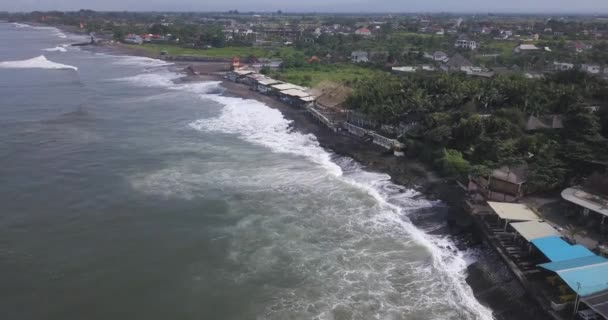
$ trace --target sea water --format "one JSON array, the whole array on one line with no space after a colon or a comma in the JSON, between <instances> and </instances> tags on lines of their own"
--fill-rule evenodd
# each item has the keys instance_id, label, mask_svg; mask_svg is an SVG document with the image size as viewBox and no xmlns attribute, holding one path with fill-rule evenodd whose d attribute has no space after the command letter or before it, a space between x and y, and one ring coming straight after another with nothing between
<instances>
[{"instance_id":1,"label":"sea water","mask_svg":"<svg viewBox=\"0 0 608 320\"><path fill-rule=\"evenodd\" d=\"M163 61L82 50L66 45L83 39L50 28L0 22L0 218L0 307L3 319L443 319L492 319L492 311L478 303L466 281L467 252L456 251L449 238L427 233L445 223L439 220L420 228L410 222L413 215L432 214L446 209L441 203L427 200L415 191L392 184L388 175L370 171L352 160L322 149L314 136L294 131L280 112L254 100L225 96L219 82L181 83L175 66Z\"/></svg>"}]
</instances>

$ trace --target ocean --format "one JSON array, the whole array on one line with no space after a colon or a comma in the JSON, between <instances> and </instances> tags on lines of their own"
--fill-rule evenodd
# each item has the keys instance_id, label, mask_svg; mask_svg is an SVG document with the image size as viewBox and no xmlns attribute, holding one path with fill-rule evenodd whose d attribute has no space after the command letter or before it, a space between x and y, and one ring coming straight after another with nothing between
<instances>
[{"instance_id":1,"label":"ocean","mask_svg":"<svg viewBox=\"0 0 608 320\"><path fill-rule=\"evenodd\" d=\"M411 216L447 210L442 203L429 200L415 191L392 184L388 175L370 171L352 160L323 149L313 135L296 132L280 112L257 101L226 96L220 82L180 83L176 66L158 60L82 50L67 44L82 41L82 36L65 34L54 28L0 22L0 212L0 308L3 319L258 319L483 319L492 319L492 311L478 303L466 281L466 266L474 260L474 252L457 251L450 238L431 232L443 226L443 221L419 228L410 221Z\"/></svg>"}]
</instances>

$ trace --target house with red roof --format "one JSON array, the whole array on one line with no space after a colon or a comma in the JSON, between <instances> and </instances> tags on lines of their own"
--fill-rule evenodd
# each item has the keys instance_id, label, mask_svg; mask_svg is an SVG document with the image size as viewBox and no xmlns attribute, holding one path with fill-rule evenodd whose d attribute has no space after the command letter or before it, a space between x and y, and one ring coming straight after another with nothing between
<instances>
[{"instance_id":1,"label":"house with red roof","mask_svg":"<svg viewBox=\"0 0 608 320\"><path fill-rule=\"evenodd\" d=\"M360 28L355 31L356 36L357 35L366 36L370 36L372 35L371 31L367 28Z\"/></svg>"}]
</instances>

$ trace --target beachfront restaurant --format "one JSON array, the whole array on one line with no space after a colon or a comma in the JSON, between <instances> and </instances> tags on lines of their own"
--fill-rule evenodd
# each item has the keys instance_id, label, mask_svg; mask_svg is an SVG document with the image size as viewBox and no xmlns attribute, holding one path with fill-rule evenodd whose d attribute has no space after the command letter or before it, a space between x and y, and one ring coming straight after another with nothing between
<instances>
[{"instance_id":1,"label":"beachfront restaurant","mask_svg":"<svg viewBox=\"0 0 608 320\"><path fill-rule=\"evenodd\" d=\"M265 76L261 74L257 73L253 73L249 74L240 80L238 81L240 82L247 85L248 86L252 89L255 89L255 87L258 81L261 79L265 78Z\"/></svg>"},{"instance_id":2,"label":"beachfront restaurant","mask_svg":"<svg viewBox=\"0 0 608 320\"><path fill-rule=\"evenodd\" d=\"M540 221L534 220L529 221L517 222L511 222L510 225L516 233L515 238L519 237L521 239L528 245L528 249L531 249L531 245L533 240L546 237L555 236L561 237L561 233L548 223Z\"/></svg>"},{"instance_id":3,"label":"beachfront restaurant","mask_svg":"<svg viewBox=\"0 0 608 320\"><path fill-rule=\"evenodd\" d=\"M550 236L532 240L532 244L551 262L539 264L541 268L555 275L545 278L560 291L559 303L552 302L552 308L557 311L563 310L567 304L573 303L573 314L577 314L581 319L608 319L608 259L597 255L581 245L572 245L558 236Z\"/></svg>"},{"instance_id":4,"label":"beachfront restaurant","mask_svg":"<svg viewBox=\"0 0 608 320\"><path fill-rule=\"evenodd\" d=\"M314 102L314 98L307 92L303 90L299 89L286 89L288 90L281 91L279 97L280 100L290 105L298 107L303 107L310 103Z\"/></svg>"},{"instance_id":5,"label":"beachfront restaurant","mask_svg":"<svg viewBox=\"0 0 608 320\"><path fill-rule=\"evenodd\" d=\"M271 90L271 85L279 84L283 82L267 77L263 77L265 78L258 79L255 88L255 90L259 92L264 94L268 94Z\"/></svg>"},{"instance_id":6,"label":"beachfront restaurant","mask_svg":"<svg viewBox=\"0 0 608 320\"><path fill-rule=\"evenodd\" d=\"M231 71L226 74L226 78L231 81L236 82L241 82L246 76L254 73L254 71L241 69L236 69L232 71Z\"/></svg>"},{"instance_id":7,"label":"beachfront restaurant","mask_svg":"<svg viewBox=\"0 0 608 320\"><path fill-rule=\"evenodd\" d=\"M503 228L506 232L509 223L513 221L538 221L542 220L538 215L527 206L523 204L515 203L510 203L496 202L488 201L487 203L501 221L503 221Z\"/></svg>"},{"instance_id":8,"label":"beachfront restaurant","mask_svg":"<svg viewBox=\"0 0 608 320\"><path fill-rule=\"evenodd\" d=\"M301 87L290 83L276 83L278 84L274 84L270 85L270 90L269 94L276 97L280 99L281 97L281 92L287 90L294 89L298 89L303 90L305 89Z\"/></svg>"}]
</instances>

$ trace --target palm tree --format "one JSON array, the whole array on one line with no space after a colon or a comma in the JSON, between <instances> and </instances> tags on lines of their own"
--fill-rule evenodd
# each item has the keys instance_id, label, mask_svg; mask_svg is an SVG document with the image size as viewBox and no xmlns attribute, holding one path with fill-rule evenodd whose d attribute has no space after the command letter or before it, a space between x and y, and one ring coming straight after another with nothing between
<instances>
[{"instance_id":1,"label":"palm tree","mask_svg":"<svg viewBox=\"0 0 608 320\"><path fill-rule=\"evenodd\" d=\"M568 239L574 243L576 243L576 236L585 234L585 233L584 229L579 226L578 226L571 224L566 227L566 231Z\"/></svg>"}]
</instances>

